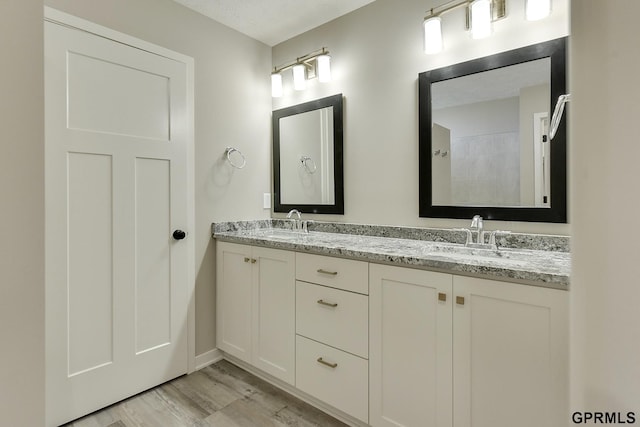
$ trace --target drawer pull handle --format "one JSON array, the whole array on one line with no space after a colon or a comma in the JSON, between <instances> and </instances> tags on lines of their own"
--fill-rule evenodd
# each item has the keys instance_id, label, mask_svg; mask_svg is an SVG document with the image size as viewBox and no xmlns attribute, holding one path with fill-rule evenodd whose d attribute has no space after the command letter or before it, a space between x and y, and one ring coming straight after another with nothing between
<instances>
[{"instance_id":1,"label":"drawer pull handle","mask_svg":"<svg viewBox=\"0 0 640 427\"><path fill-rule=\"evenodd\" d=\"M334 276L338 274L338 272L336 271L329 271L322 269L318 269L317 272L323 274L332 275Z\"/></svg>"},{"instance_id":2,"label":"drawer pull handle","mask_svg":"<svg viewBox=\"0 0 640 427\"><path fill-rule=\"evenodd\" d=\"M317 303L323 305L336 308L339 305L336 303L329 303L324 301L324 300L321 299L317 301Z\"/></svg>"},{"instance_id":3,"label":"drawer pull handle","mask_svg":"<svg viewBox=\"0 0 640 427\"><path fill-rule=\"evenodd\" d=\"M339 365L336 363L331 363L324 361L322 357L319 357L316 361L331 368L335 368Z\"/></svg>"}]
</instances>

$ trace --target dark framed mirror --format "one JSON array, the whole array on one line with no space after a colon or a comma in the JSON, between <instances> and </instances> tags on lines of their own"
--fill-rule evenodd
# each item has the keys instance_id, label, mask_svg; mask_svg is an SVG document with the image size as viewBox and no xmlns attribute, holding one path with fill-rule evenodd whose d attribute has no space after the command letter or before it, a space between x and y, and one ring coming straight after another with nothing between
<instances>
[{"instance_id":1,"label":"dark framed mirror","mask_svg":"<svg viewBox=\"0 0 640 427\"><path fill-rule=\"evenodd\" d=\"M567 175L566 140L567 118L562 121L553 140L549 141L547 133L554 106L559 96L567 93L566 72L566 37L418 74L419 76L419 217L454 218L471 218L476 215L495 220L566 223L567 219Z\"/></svg>"},{"instance_id":2,"label":"dark framed mirror","mask_svg":"<svg viewBox=\"0 0 640 427\"><path fill-rule=\"evenodd\" d=\"M324 98L273 111L272 117L273 127L274 212L287 212L295 208L303 213L326 214L344 214L343 154L343 95L339 94Z\"/></svg>"}]
</instances>

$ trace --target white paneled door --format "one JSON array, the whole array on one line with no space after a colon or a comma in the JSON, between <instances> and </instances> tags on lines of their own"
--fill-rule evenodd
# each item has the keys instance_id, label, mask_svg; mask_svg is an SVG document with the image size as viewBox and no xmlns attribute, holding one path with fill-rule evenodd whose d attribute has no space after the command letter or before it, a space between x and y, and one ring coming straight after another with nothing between
<instances>
[{"instance_id":1,"label":"white paneled door","mask_svg":"<svg viewBox=\"0 0 640 427\"><path fill-rule=\"evenodd\" d=\"M189 301L189 239L185 237L189 223L187 164L189 137L189 114L186 64L154 53L84 31L50 22L45 22L46 185L46 319L47 425L58 425L186 373L188 369L187 316Z\"/></svg>"}]
</instances>

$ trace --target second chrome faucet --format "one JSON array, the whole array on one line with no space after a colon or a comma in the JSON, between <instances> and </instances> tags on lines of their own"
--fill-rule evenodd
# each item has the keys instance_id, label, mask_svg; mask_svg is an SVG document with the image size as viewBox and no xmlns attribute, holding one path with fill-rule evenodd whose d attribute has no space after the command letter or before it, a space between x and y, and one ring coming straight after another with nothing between
<instances>
[{"instance_id":1,"label":"second chrome faucet","mask_svg":"<svg viewBox=\"0 0 640 427\"><path fill-rule=\"evenodd\" d=\"M488 249L497 250L496 238L496 234L510 234L510 231L501 231L495 230L490 232L489 242L485 244L485 233L483 219L481 215L475 215L472 219L469 229L461 229L467 233L465 246L468 247L483 249ZM473 240L473 232L475 231L477 236L475 243Z\"/></svg>"},{"instance_id":2,"label":"second chrome faucet","mask_svg":"<svg viewBox=\"0 0 640 427\"><path fill-rule=\"evenodd\" d=\"M306 220L301 220L301 212L296 209L292 209L287 215L287 219L290 219L292 222L292 229L296 231L301 231L308 234L308 225ZM297 214L297 219L292 217Z\"/></svg>"}]
</instances>

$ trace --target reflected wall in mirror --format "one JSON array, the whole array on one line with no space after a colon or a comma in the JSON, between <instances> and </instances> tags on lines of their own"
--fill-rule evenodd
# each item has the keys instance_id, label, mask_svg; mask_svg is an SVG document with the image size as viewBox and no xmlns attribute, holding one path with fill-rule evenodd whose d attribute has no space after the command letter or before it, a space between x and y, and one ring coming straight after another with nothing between
<instances>
[{"instance_id":1,"label":"reflected wall in mirror","mask_svg":"<svg viewBox=\"0 0 640 427\"><path fill-rule=\"evenodd\" d=\"M420 217L470 218L477 213L488 219L552 222L566 222L566 122L552 143L548 142L547 131L553 107L559 95L566 93L565 63L566 39L563 38L419 74L420 130Z\"/></svg>"},{"instance_id":2,"label":"reflected wall in mirror","mask_svg":"<svg viewBox=\"0 0 640 427\"><path fill-rule=\"evenodd\" d=\"M274 212L287 212L293 208L305 213L321 213L344 214L343 190L342 129L342 94L333 96L278 110L273 112L273 158L274 180Z\"/></svg>"}]
</instances>

